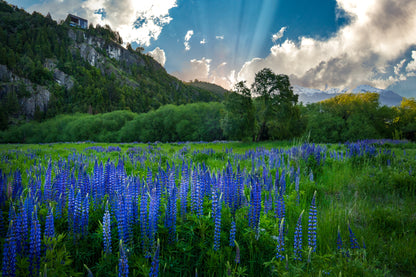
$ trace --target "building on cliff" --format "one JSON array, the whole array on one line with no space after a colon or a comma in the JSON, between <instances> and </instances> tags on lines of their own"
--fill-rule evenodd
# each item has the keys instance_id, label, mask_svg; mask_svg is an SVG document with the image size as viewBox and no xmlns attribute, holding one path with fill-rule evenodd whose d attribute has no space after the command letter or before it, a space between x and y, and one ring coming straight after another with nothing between
<instances>
[{"instance_id":1,"label":"building on cliff","mask_svg":"<svg viewBox=\"0 0 416 277\"><path fill-rule=\"evenodd\" d=\"M71 14L69 14L70 22L70 26L84 28L82 29L87 29L88 27L88 20L82 18Z\"/></svg>"}]
</instances>

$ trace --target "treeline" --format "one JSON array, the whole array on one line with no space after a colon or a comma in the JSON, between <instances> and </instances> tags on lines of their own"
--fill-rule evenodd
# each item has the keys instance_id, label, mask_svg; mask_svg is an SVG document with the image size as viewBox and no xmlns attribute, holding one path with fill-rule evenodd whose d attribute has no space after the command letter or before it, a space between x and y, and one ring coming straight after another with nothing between
<instances>
[{"instance_id":1,"label":"treeline","mask_svg":"<svg viewBox=\"0 0 416 277\"><path fill-rule=\"evenodd\" d=\"M102 142L148 142L161 141L165 142L184 141L211 141L224 138L220 125L224 105L217 102L210 103L197 103L177 106L173 105L166 105L155 111L139 114L128 111L118 111L95 115L86 114L60 115L52 119L47 120L41 123L34 121L18 126L12 127L0 133L0 143L36 143L89 141Z\"/></svg>"},{"instance_id":2,"label":"treeline","mask_svg":"<svg viewBox=\"0 0 416 277\"><path fill-rule=\"evenodd\" d=\"M138 114L128 111L118 111L94 115L87 114L61 115L41 123L34 121L0 132L0 143L36 143L90 141L103 142L156 142L234 140L252 140L257 138L249 136L260 130L255 118L242 117L237 114L232 114L225 104L215 102L209 103L197 103L177 106L173 105L166 105L154 111ZM288 139L299 137L315 142L341 142L368 139L389 138L415 140L416 126L416 101L412 99L404 99L400 107L379 107L376 101L379 95L373 93L347 94L320 103L297 107L300 113L296 124L293 128L297 135L284 137ZM233 125L228 124L232 121L239 124ZM263 139L276 139L267 136ZM234 93L229 97L237 97Z\"/></svg>"},{"instance_id":3,"label":"treeline","mask_svg":"<svg viewBox=\"0 0 416 277\"><path fill-rule=\"evenodd\" d=\"M31 14L0 0L0 65L4 65L14 74L31 82L10 80L0 75L0 88L4 87L7 92L0 94L0 130L6 130L14 118L22 118L23 100L32 96L31 90L34 95L40 85L50 92L50 99L46 109L39 110L34 117L28 118L40 121L62 114L81 113L103 113L119 110L130 110L136 113L144 113L167 104L182 104L198 102L223 101L223 94L184 84L179 80L169 74L151 57L133 49L123 50L122 58L118 60L109 57L105 49L108 44L116 45L122 42L122 38L108 26L90 26L87 30L71 27L65 22L59 24L48 16L44 16L36 12ZM91 66L81 55L78 45L86 42L85 36L102 39L105 43L101 48L96 47L93 53L105 57L95 66ZM55 80L54 73L55 68L69 76L73 86L67 87L63 84L59 85ZM74 36L68 36L71 29Z\"/></svg>"},{"instance_id":4,"label":"treeline","mask_svg":"<svg viewBox=\"0 0 416 277\"><path fill-rule=\"evenodd\" d=\"M378 93L343 94L321 102L305 106L297 104L297 95L293 94L288 76L275 74L269 69L264 69L256 74L255 81L250 90L243 81L237 84L234 91L228 94L224 103L216 102L181 105L166 105L150 112L137 114L130 111L119 111L95 115L86 114L60 115L43 123L31 122L0 132L0 142L26 143L80 141L90 140L100 142L155 142L234 140L252 141L267 140L288 140L301 137L306 140L317 142L339 142L386 138L416 140L416 99L404 99L399 107L380 106L378 101L379 97Z\"/></svg>"}]
</instances>

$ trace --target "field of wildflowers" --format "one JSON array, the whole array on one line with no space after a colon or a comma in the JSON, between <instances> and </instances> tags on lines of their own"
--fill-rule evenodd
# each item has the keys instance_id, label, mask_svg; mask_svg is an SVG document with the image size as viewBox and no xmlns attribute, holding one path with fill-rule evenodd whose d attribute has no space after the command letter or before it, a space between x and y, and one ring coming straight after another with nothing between
<instances>
[{"instance_id":1,"label":"field of wildflowers","mask_svg":"<svg viewBox=\"0 0 416 277\"><path fill-rule=\"evenodd\" d=\"M416 172L416 145L408 142L376 140L332 145L277 143L244 144L235 142L152 144L135 143L111 145L88 142L35 145L0 145L0 220L1 276L265 276L341 276L410 276L416 272Z\"/></svg>"}]
</instances>

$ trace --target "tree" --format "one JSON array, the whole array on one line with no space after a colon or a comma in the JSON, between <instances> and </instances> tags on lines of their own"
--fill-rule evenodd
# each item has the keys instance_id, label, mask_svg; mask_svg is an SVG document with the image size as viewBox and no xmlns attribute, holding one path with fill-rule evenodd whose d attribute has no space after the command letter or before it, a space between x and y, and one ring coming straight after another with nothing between
<instances>
[{"instance_id":1,"label":"tree","mask_svg":"<svg viewBox=\"0 0 416 277\"><path fill-rule=\"evenodd\" d=\"M250 90L246 87L245 82L241 81L235 85L233 92L229 93L226 99L225 104L226 112L225 116L221 121L221 126L226 137L233 140L251 140L255 132L255 113L252 99Z\"/></svg>"},{"instance_id":2,"label":"tree","mask_svg":"<svg viewBox=\"0 0 416 277\"><path fill-rule=\"evenodd\" d=\"M285 139L293 136L290 121L299 119L299 111L296 105L298 100L298 96L294 94L288 76L283 74L275 74L269 68L265 68L255 74L255 80L252 86L252 90L257 97L256 113L259 126L259 129L256 136L257 141L269 138L274 139Z\"/></svg>"}]
</instances>

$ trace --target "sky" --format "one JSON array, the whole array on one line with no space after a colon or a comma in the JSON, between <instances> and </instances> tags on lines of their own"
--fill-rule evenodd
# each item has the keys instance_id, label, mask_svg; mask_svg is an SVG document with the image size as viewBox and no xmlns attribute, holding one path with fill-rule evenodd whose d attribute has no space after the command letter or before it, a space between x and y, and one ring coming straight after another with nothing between
<instances>
[{"instance_id":1,"label":"sky","mask_svg":"<svg viewBox=\"0 0 416 277\"><path fill-rule=\"evenodd\" d=\"M185 81L196 79L215 83L229 89L238 81L245 80L249 86L253 82L255 73L267 66L276 73L289 75L291 84L322 90L328 88L352 89L359 85L369 85L384 89L393 89L404 97L416 97L416 0L259 0L253 1L241 0L10 0L8 1L30 12L37 11L46 15L49 11L55 20L63 19L70 13L86 18L90 23L103 25L107 24L120 33L125 43L130 42L133 47L141 46L166 68L167 72Z\"/></svg>"}]
</instances>

